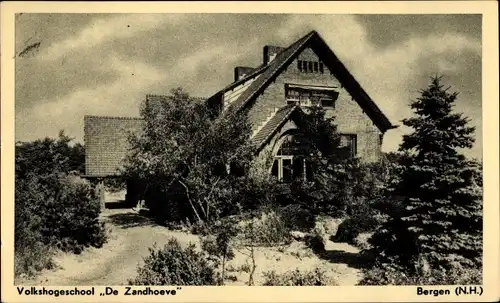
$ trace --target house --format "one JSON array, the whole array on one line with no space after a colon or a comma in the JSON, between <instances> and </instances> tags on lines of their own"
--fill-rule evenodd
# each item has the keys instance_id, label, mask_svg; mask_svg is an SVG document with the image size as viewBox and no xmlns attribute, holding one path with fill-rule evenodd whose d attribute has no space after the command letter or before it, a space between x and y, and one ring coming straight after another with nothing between
<instances>
[{"instance_id":1,"label":"house","mask_svg":"<svg viewBox=\"0 0 500 303\"><path fill-rule=\"evenodd\" d=\"M234 72L234 81L204 101L219 114L223 114L226 110L246 111L252 127L251 140L258 148L260 154L272 153L275 162L268 170L282 181L291 178L294 173L305 173L302 163L294 163L293 148L294 134L299 128L296 113L313 105L323 106L327 111L327 115L335 115L338 132L342 134L342 144L349 147L352 154L366 162L375 162L380 158L383 137L387 130L395 127L391 123L317 32L312 31L287 47L268 45L263 47L263 62L257 67L235 67ZM143 123L140 118L86 116L84 126L86 153L86 176L90 178L102 178L115 176L128 149L127 134L140 131ZM162 96L147 95L147 100L162 99Z\"/></svg>"}]
</instances>

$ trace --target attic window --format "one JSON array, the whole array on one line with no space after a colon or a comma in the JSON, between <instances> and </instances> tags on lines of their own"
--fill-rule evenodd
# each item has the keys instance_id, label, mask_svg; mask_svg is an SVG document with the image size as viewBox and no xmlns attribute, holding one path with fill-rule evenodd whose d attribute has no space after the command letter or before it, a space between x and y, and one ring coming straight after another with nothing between
<instances>
[{"instance_id":1,"label":"attic window","mask_svg":"<svg viewBox=\"0 0 500 303\"><path fill-rule=\"evenodd\" d=\"M324 63L322 62L314 61L310 61L298 60L297 63L298 68L299 72L306 73L324 73Z\"/></svg>"}]
</instances>

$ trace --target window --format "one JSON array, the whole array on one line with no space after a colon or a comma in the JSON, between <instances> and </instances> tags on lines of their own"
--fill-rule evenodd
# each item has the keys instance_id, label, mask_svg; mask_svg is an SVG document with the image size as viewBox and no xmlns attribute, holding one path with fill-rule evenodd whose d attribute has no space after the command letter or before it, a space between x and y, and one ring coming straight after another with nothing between
<instances>
[{"instance_id":1,"label":"window","mask_svg":"<svg viewBox=\"0 0 500 303\"><path fill-rule=\"evenodd\" d=\"M291 182L292 180L301 179L306 180L312 177L311 167L301 155L303 149L301 149L302 143L298 140L296 136L291 135L287 135L283 140L279 149L274 159L272 170L271 168L272 175L282 182Z\"/></svg>"},{"instance_id":2,"label":"window","mask_svg":"<svg viewBox=\"0 0 500 303\"><path fill-rule=\"evenodd\" d=\"M357 153L357 135L355 134L344 134L340 135L340 146L338 147L346 148L348 149L351 156L352 157L356 157Z\"/></svg>"},{"instance_id":3,"label":"window","mask_svg":"<svg viewBox=\"0 0 500 303\"><path fill-rule=\"evenodd\" d=\"M302 106L321 106L329 108L335 108L335 102L338 97L338 93L334 87L314 86L309 86L290 84L285 84L285 91L287 104L296 104Z\"/></svg>"},{"instance_id":4,"label":"window","mask_svg":"<svg viewBox=\"0 0 500 303\"><path fill-rule=\"evenodd\" d=\"M298 68L299 72L308 73L324 73L324 63L322 62L314 61L310 61L298 60L297 63Z\"/></svg>"},{"instance_id":5,"label":"window","mask_svg":"<svg viewBox=\"0 0 500 303\"><path fill-rule=\"evenodd\" d=\"M333 98L325 97L323 98L321 98L321 103L322 107L335 108L335 100Z\"/></svg>"}]
</instances>

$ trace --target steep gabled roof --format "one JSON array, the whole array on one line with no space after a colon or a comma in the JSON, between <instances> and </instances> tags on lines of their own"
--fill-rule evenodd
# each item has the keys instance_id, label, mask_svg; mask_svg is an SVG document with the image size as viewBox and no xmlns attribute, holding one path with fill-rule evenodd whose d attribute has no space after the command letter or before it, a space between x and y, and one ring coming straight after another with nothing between
<instances>
[{"instance_id":1,"label":"steep gabled roof","mask_svg":"<svg viewBox=\"0 0 500 303\"><path fill-rule=\"evenodd\" d=\"M294 111L300 109L295 105L286 105L278 110L270 120L251 138L251 142L256 146L259 151L269 140L281 127L289 118Z\"/></svg>"},{"instance_id":2,"label":"steep gabled roof","mask_svg":"<svg viewBox=\"0 0 500 303\"><path fill-rule=\"evenodd\" d=\"M252 73L246 77L230 85L217 93L220 94L229 89L243 82L260 74L258 78L231 104L230 109L239 111L246 107L255 100L260 93L280 74L280 72L294 60L302 50L309 46L318 53L321 59L330 70L378 127L383 132L395 127L381 111L372 99L368 95L361 86L316 31L312 31L303 37L278 54L275 59L268 64L258 68Z\"/></svg>"}]
</instances>

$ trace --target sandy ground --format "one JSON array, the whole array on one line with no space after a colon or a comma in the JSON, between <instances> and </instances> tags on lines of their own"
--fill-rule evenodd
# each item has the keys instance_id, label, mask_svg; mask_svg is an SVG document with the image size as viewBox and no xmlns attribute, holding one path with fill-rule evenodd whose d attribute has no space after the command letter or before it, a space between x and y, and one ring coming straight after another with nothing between
<instances>
[{"instance_id":1,"label":"sandy ground","mask_svg":"<svg viewBox=\"0 0 500 303\"><path fill-rule=\"evenodd\" d=\"M58 253L54 259L57 265L56 269L42 272L35 279L20 281L16 284L31 285L73 286L78 285L123 285L128 284L128 280L135 277L137 268L148 254L148 248L154 245L162 246L167 242L169 237L175 237L183 244L198 243L198 236L177 231L172 231L153 223L133 210L115 208L103 210L102 217L110 231L110 237L107 243L100 249L88 248L79 255L68 253ZM323 269L340 285L351 286L356 284L361 276L359 268L360 258L358 249L348 244L330 242L326 244L326 253L321 256L315 255L300 242L294 242L287 247L259 248L254 252L257 266L254 276L255 285L260 285L263 281L262 273L273 269L278 273L298 268L304 270L311 270L318 266ZM226 281L226 285L243 285L247 283L249 274L244 268L251 263L247 250L242 249L235 252L236 257L227 264L227 274L235 277L237 281ZM107 196L111 203L119 197ZM113 203L107 205L112 207Z\"/></svg>"}]
</instances>

